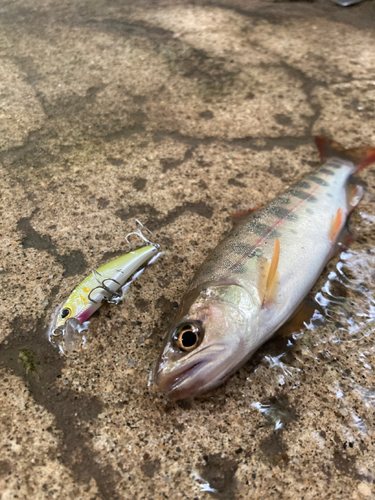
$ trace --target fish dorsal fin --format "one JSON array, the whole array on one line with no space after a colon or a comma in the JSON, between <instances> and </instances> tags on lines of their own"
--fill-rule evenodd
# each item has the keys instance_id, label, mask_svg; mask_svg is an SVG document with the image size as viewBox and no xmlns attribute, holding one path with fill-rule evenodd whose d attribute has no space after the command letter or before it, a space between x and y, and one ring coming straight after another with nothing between
<instances>
[{"instance_id":1,"label":"fish dorsal fin","mask_svg":"<svg viewBox=\"0 0 375 500\"><path fill-rule=\"evenodd\" d=\"M261 275L260 283L259 288L260 294L259 294L262 301L262 306L267 305L275 296L276 291L278 282L278 268L280 252L280 243L278 238L276 238L272 257L270 264L266 264Z\"/></svg>"},{"instance_id":2,"label":"fish dorsal fin","mask_svg":"<svg viewBox=\"0 0 375 500\"><path fill-rule=\"evenodd\" d=\"M345 211L343 207L340 207L337 211L333 219L330 231L330 235L329 237L331 242L333 242L335 238L344 224L345 216Z\"/></svg>"},{"instance_id":3,"label":"fish dorsal fin","mask_svg":"<svg viewBox=\"0 0 375 500\"><path fill-rule=\"evenodd\" d=\"M315 139L316 143L322 162L334 157L349 161L353 164L355 168L354 171L358 171L375 162L375 147L361 147L346 149L339 143L323 136L317 136Z\"/></svg>"},{"instance_id":4,"label":"fish dorsal fin","mask_svg":"<svg viewBox=\"0 0 375 500\"><path fill-rule=\"evenodd\" d=\"M239 209L234 211L230 214L231 218L231 221L233 225L234 226L238 224L262 207L261 205L250 208L244 209Z\"/></svg>"}]
</instances>

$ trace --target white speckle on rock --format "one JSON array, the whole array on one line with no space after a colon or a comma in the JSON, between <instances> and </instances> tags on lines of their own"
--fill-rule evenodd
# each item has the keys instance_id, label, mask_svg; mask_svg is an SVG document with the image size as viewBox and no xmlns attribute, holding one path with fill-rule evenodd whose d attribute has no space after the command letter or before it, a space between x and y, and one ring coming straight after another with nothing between
<instances>
[{"instance_id":1,"label":"white speckle on rock","mask_svg":"<svg viewBox=\"0 0 375 500\"><path fill-rule=\"evenodd\" d=\"M367 484L362 482L358 486L358 491L363 495L367 497L371 497L371 489Z\"/></svg>"}]
</instances>

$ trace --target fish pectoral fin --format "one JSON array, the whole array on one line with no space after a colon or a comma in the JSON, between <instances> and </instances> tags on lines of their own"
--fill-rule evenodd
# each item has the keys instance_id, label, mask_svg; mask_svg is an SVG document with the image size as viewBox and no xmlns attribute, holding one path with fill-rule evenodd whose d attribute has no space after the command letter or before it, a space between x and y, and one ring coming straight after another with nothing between
<instances>
[{"instance_id":1,"label":"fish pectoral fin","mask_svg":"<svg viewBox=\"0 0 375 500\"><path fill-rule=\"evenodd\" d=\"M343 225L345 220L345 211L343 207L340 207L337 211L333 219L330 230L329 238L331 242L333 242Z\"/></svg>"},{"instance_id":2,"label":"fish pectoral fin","mask_svg":"<svg viewBox=\"0 0 375 500\"><path fill-rule=\"evenodd\" d=\"M259 288L259 295L262 302L263 307L270 303L274 299L276 292L279 279L278 266L279 262L280 250L280 243L278 238L276 238L275 241L273 253L272 258L270 263L263 263L262 268L260 275Z\"/></svg>"}]
</instances>

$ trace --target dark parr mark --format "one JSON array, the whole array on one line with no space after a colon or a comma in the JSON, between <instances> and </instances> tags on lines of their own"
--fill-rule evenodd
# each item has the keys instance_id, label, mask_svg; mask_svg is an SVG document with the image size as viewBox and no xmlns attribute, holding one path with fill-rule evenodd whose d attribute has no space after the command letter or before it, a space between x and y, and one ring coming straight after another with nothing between
<instances>
[{"instance_id":1,"label":"dark parr mark","mask_svg":"<svg viewBox=\"0 0 375 500\"><path fill-rule=\"evenodd\" d=\"M298 183L294 186L297 186L302 189L309 189L311 188L311 184L309 184L309 183L305 181L302 181Z\"/></svg>"},{"instance_id":2,"label":"dark parr mark","mask_svg":"<svg viewBox=\"0 0 375 500\"><path fill-rule=\"evenodd\" d=\"M326 187L330 185L324 180L319 177L312 175L314 176L309 176L309 180L310 180L322 186L324 186Z\"/></svg>"},{"instance_id":3,"label":"dark parr mark","mask_svg":"<svg viewBox=\"0 0 375 500\"><path fill-rule=\"evenodd\" d=\"M342 164L343 164L342 160L336 159L330 159L329 161L325 163L326 168L327 167L334 168L334 169L341 168Z\"/></svg>"},{"instance_id":4,"label":"dark parr mark","mask_svg":"<svg viewBox=\"0 0 375 500\"><path fill-rule=\"evenodd\" d=\"M260 236L267 235L274 231L272 227L262 223L255 220L253 220L247 226L250 231ZM275 238L277 235L277 231L275 231Z\"/></svg>"},{"instance_id":5,"label":"dark parr mark","mask_svg":"<svg viewBox=\"0 0 375 500\"><path fill-rule=\"evenodd\" d=\"M334 175L335 173L333 171L326 168L321 168L320 167L319 172L323 173L327 175Z\"/></svg>"},{"instance_id":6,"label":"dark parr mark","mask_svg":"<svg viewBox=\"0 0 375 500\"><path fill-rule=\"evenodd\" d=\"M302 200L306 200L310 202L316 202L317 200L317 198L307 192L292 188L293 189L288 190L288 193Z\"/></svg>"},{"instance_id":7,"label":"dark parr mark","mask_svg":"<svg viewBox=\"0 0 375 500\"><path fill-rule=\"evenodd\" d=\"M261 235L273 229L271 227L267 225L257 221L254 217L251 217L250 221L247 222L244 227L253 233L258 234L256 235ZM237 230L236 232L234 232L230 233L229 238L233 238L237 236L239 234Z\"/></svg>"},{"instance_id":8,"label":"dark parr mark","mask_svg":"<svg viewBox=\"0 0 375 500\"><path fill-rule=\"evenodd\" d=\"M211 488L216 491L208 493L219 500L232 500L236 497L235 492L237 488L237 483L235 475L238 467L237 459L221 458L221 453L216 453L218 454L207 455L203 457L206 463L201 469L200 472L201 477L208 482Z\"/></svg>"},{"instance_id":9,"label":"dark parr mark","mask_svg":"<svg viewBox=\"0 0 375 500\"><path fill-rule=\"evenodd\" d=\"M60 462L66 467L70 469L75 480L81 484L89 484L92 477L95 481L101 497L117 499L116 486L120 478L118 473L109 465L100 464L93 450L91 439L88 429L91 421L97 417L103 410L102 404L97 398L84 395L65 385L63 389L56 387L55 383L59 378L65 365L65 361L47 340L43 319L33 321L28 317L16 317L11 324L12 333L0 345L0 367L22 379L28 388L36 404L41 406L54 416L54 424L46 430L53 435L55 440L61 440L61 444L52 459ZM30 370L30 360L32 360L33 370ZM25 352L27 357L25 366Z\"/></svg>"},{"instance_id":10,"label":"dark parr mark","mask_svg":"<svg viewBox=\"0 0 375 500\"><path fill-rule=\"evenodd\" d=\"M291 218L295 219L298 217L293 212L280 206L277 205L269 207L268 212L277 217L280 219Z\"/></svg>"},{"instance_id":11,"label":"dark parr mark","mask_svg":"<svg viewBox=\"0 0 375 500\"><path fill-rule=\"evenodd\" d=\"M281 196L277 199L279 204L281 204L285 205L290 204L290 199L288 197L284 196Z\"/></svg>"},{"instance_id":12,"label":"dark parr mark","mask_svg":"<svg viewBox=\"0 0 375 500\"><path fill-rule=\"evenodd\" d=\"M253 246L247 243L243 242L234 242L229 245L229 247L230 251L234 253L239 255L243 255L245 253L253 251Z\"/></svg>"}]
</instances>

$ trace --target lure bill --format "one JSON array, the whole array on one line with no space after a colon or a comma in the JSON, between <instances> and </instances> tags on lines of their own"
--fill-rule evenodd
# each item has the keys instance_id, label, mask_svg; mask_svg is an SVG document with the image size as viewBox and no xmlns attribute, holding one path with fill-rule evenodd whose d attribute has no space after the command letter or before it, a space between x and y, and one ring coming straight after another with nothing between
<instances>
[{"instance_id":1,"label":"lure bill","mask_svg":"<svg viewBox=\"0 0 375 500\"><path fill-rule=\"evenodd\" d=\"M208 257L197 272L183 299L171 330L165 339L155 372L155 381L168 396L174 399L188 398L221 384L244 364L258 348L272 336L292 315L318 278L327 262L337 251L340 244L348 244L351 235L346 228L347 217L360 200L363 192L362 187L348 182L352 175L375 161L375 148L360 148L345 150L340 144L323 137L317 137L316 141L322 160L322 167L291 187L280 196L239 223Z\"/></svg>"},{"instance_id":2,"label":"lure bill","mask_svg":"<svg viewBox=\"0 0 375 500\"><path fill-rule=\"evenodd\" d=\"M126 238L128 242L131 235L136 235L144 241L145 245L117 258L95 270L88 276L75 288L66 301L58 306L51 319L49 330L49 340L53 343L59 345L60 350L64 351L60 341L64 340L65 350L69 352L76 344L78 339L82 339L81 332L87 330L88 320L97 309L105 302L117 304L122 300L131 283L142 273L146 266L154 262L160 255L160 245L148 241L141 229L149 231L138 221L136 221L137 227L135 232L129 234Z\"/></svg>"}]
</instances>

